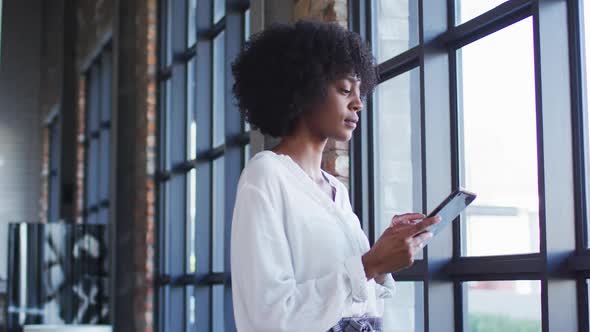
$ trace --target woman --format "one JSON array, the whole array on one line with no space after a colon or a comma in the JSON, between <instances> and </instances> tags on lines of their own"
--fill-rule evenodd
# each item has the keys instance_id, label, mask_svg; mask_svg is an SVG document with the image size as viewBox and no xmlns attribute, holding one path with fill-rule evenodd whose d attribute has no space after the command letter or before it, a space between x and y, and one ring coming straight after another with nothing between
<instances>
[{"instance_id":1,"label":"woman","mask_svg":"<svg viewBox=\"0 0 590 332\"><path fill-rule=\"evenodd\" d=\"M231 245L232 287L235 318L238 331L379 331L384 299L393 295L394 281L390 273L409 266L425 240L432 236L425 228L439 221L420 214L408 214L394 217L390 226L371 249L358 219L352 211L346 187L335 178L321 169L322 152L329 138L344 142L350 140L358 121L358 113L363 107L363 98L375 88L376 78L371 50L359 37L335 24L301 21L293 25L276 25L252 37L233 64L234 92L241 110L249 122L263 133L282 139L273 150L258 153L249 161L240 178L232 222Z\"/></svg>"}]
</instances>

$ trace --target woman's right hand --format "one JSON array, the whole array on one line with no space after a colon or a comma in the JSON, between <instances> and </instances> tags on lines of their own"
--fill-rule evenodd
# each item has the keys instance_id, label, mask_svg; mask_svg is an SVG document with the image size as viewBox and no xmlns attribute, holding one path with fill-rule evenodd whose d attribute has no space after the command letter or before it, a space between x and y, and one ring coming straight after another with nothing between
<instances>
[{"instance_id":1,"label":"woman's right hand","mask_svg":"<svg viewBox=\"0 0 590 332\"><path fill-rule=\"evenodd\" d=\"M413 265L415 254L423 248L423 243L432 237L432 233L424 230L437 223L442 219L438 216L427 218L422 214L413 213L409 213L399 216L395 216L392 220L391 226L386 229L378 240L370 250L362 256L362 261L364 266L367 279L372 279L386 273L391 273Z\"/></svg>"}]
</instances>

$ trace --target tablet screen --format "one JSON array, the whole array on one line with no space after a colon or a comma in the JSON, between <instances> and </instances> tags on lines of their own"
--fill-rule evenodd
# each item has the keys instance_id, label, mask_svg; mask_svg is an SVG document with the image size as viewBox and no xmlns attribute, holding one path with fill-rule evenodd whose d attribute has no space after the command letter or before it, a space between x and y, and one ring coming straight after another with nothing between
<instances>
[{"instance_id":1,"label":"tablet screen","mask_svg":"<svg viewBox=\"0 0 590 332\"><path fill-rule=\"evenodd\" d=\"M450 195L426 217L431 217L437 215L441 217L441 221L438 223L426 229L429 231L436 235L444 228L457 218L462 211L476 198L475 194L462 189L458 189Z\"/></svg>"}]
</instances>

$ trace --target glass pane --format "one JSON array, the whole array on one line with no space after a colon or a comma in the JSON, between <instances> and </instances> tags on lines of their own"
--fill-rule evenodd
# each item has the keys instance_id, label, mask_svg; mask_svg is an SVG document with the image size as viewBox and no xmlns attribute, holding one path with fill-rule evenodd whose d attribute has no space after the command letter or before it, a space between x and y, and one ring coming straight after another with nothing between
<instances>
[{"instance_id":1,"label":"glass pane","mask_svg":"<svg viewBox=\"0 0 590 332\"><path fill-rule=\"evenodd\" d=\"M212 239L213 248L212 259L212 268L213 272L223 272L224 270L225 229L225 211L224 207L225 199L225 183L224 179L225 161L225 157L223 156L213 161L213 202Z\"/></svg>"},{"instance_id":2,"label":"glass pane","mask_svg":"<svg viewBox=\"0 0 590 332\"><path fill-rule=\"evenodd\" d=\"M224 321L225 321L224 316L224 285L213 285L212 288L212 318L213 332L225 332Z\"/></svg>"},{"instance_id":3,"label":"glass pane","mask_svg":"<svg viewBox=\"0 0 590 332\"><path fill-rule=\"evenodd\" d=\"M213 22L214 24L218 22L225 14L225 0L214 0L214 18Z\"/></svg>"},{"instance_id":4,"label":"glass pane","mask_svg":"<svg viewBox=\"0 0 590 332\"><path fill-rule=\"evenodd\" d=\"M410 0L400 0L396 1L386 0L379 0L374 13L376 18L375 31L377 42L376 58L379 64L415 46L419 43L418 16L418 1Z\"/></svg>"},{"instance_id":5,"label":"glass pane","mask_svg":"<svg viewBox=\"0 0 590 332\"><path fill-rule=\"evenodd\" d=\"M188 273L196 271L196 205L197 200L196 195L196 180L197 178L196 169L192 169L188 174L188 192L187 196L189 209L188 214L187 241ZM188 159L192 160L196 159L196 123L193 119L190 123L189 134L189 143L188 141L189 152Z\"/></svg>"},{"instance_id":6,"label":"glass pane","mask_svg":"<svg viewBox=\"0 0 590 332\"><path fill-rule=\"evenodd\" d=\"M196 43L196 38L197 30L196 26L197 20L197 0L188 0L188 20L187 43L187 47L191 47L192 45Z\"/></svg>"},{"instance_id":7,"label":"glass pane","mask_svg":"<svg viewBox=\"0 0 590 332\"><path fill-rule=\"evenodd\" d=\"M59 222L59 200L58 189L59 184L57 176L51 176L49 179L49 197L48 218L47 222Z\"/></svg>"},{"instance_id":8,"label":"glass pane","mask_svg":"<svg viewBox=\"0 0 590 332\"><path fill-rule=\"evenodd\" d=\"M583 68L582 73L584 77L583 82L585 85L585 98L584 102L585 106L584 118L585 124L584 140L585 146L586 168L586 206L590 213L590 139L589 141L590 133L589 108L588 97L590 94L590 80L589 82L590 73L590 4L584 3L584 1L580 1L582 8L582 29L581 33L583 37L581 42L582 48L582 64ZM588 221L587 231L590 236L590 218ZM587 246L590 247L590 241L587 241Z\"/></svg>"},{"instance_id":9,"label":"glass pane","mask_svg":"<svg viewBox=\"0 0 590 332\"><path fill-rule=\"evenodd\" d=\"M90 83L88 91L88 95L87 112L86 116L88 117L87 123L88 127L86 130L89 134L98 129L100 125L101 101L102 103L101 96L100 73L99 66L94 65L90 72Z\"/></svg>"},{"instance_id":10,"label":"glass pane","mask_svg":"<svg viewBox=\"0 0 590 332\"><path fill-rule=\"evenodd\" d=\"M173 42L172 34L173 26L172 22L173 18L173 1L163 1L166 5L165 12L165 31L163 37L161 41L162 45L162 53L163 59L162 63L164 67L171 65L173 61L172 50L172 40Z\"/></svg>"},{"instance_id":11,"label":"glass pane","mask_svg":"<svg viewBox=\"0 0 590 332\"><path fill-rule=\"evenodd\" d=\"M456 22L460 24L470 20L490 10L509 0L455 0L456 16Z\"/></svg>"},{"instance_id":12,"label":"glass pane","mask_svg":"<svg viewBox=\"0 0 590 332\"><path fill-rule=\"evenodd\" d=\"M383 332L416 332L424 330L423 320L424 302L423 282L402 282L396 281L396 291L395 296L384 300L383 327Z\"/></svg>"},{"instance_id":13,"label":"glass pane","mask_svg":"<svg viewBox=\"0 0 590 332\"><path fill-rule=\"evenodd\" d=\"M189 137L187 139L187 156L188 160L196 159L196 133L197 129L196 120L197 116L196 114L197 110L195 101L196 89L196 57L195 57L188 61L187 66L187 122L189 123L189 127L187 131L189 133Z\"/></svg>"},{"instance_id":14,"label":"glass pane","mask_svg":"<svg viewBox=\"0 0 590 332\"><path fill-rule=\"evenodd\" d=\"M245 11L244 18L244 40L249 40L250 34L250 24L251 24L250 20L250 16L251 14L250 9L248 9Z\"/></svg>"},{"instance_id":15,"label":"glass pane","mask_svg":"<svg viewBox=\"0 0 590 332\"><path fill-rule=\"evenodd\" d=\"M513 281L481 281L467 282L463 284L464 301L467 311L467 322L470 332L511 331L541 331L541 310L540 281L517 280Z\"/></svg>"},{"instance_id":16,"label":"glass pane","mask_svg":"<svg viewBox=\"0 0 590 332\"><path fill-rule=\"evenodd\" d=\"M251 146L252 145L248 144L244 147L244 165L241 166L244 167L245 165L245 163L247 163L251 157Z\"/></svg>"},{"instance_id":17,"label":"glass pane","mask_svg":"<svg viewBox=\"0 0 590 332\"><path fill-rule=\"evenodd\" d=\"M462 250L465 255L475 256L530 253L539 251L537 153L534 61L532 19L528 18L491 35L464 47L457 52L458 64L459 145L461 168L461 183L468 190L475 192L479 196L463 215L466 232L462 232Z\"/></svg>"},{"instance_id":18,"label":"glass pane","mask_svg":"<svg viewBox=\"0 0 590 332\"><path fill-rule=\"evenodd\" d=\"M98 139L91 139L89 142L87 152L86 150L87 155L86 176L87 177L86 184L87 184L85 188L87 201L85 205L89 208L98 204L98 183L99 179L98 166Z\"/></svg>"},{"instance_id":19,"label":"glass pane","mask_svg":"<svg viewBox=\"0 0 590 332\"><path fill-rule=\"evenodd\" d=\"M419 67L380 84L376 89L374 117L375 163L375 204L377 220L375 227L378 238L389 225L393 216L410 212L422 212L421 177L420 98L420 88Z\"/></svg>"},{"instance_id":20,"label":"glass pane","mask_svg":"<svg viewBox=\"0 0 590 332\"><path fill-rule=\"evenodd\" d=\"M49 140L50 138L49 144L50 154L49 152L50 160L49 165L50 171L58 172L59 162L59 153L61 144L60 139L60 134L59 132L60 128L59 124L59 120L54 122L49 128Z\"/></svg>"},{"instance_id":21,"label":"glass pane","mask_svg":"<svg viewBox=\"0 0 590 332\"><path fill-rule=\"evenodd\" d=\"M110 121L111 117L112 100L111 96L112 92L112 72L111 53L108 51L104 51L102 56L101 71L101 84L100 93L101 99L100 121L103 122Z\"/></svg>"},{"instance_id":22,"label":"glass pane","mask_svg":"<svg viewBox=\"0 0 590 332\"><path fill-rule=\"evenodd\" d=\"M100 201L109 199L109 182L110 154L110 129L104 129L100 131L100 135L99 168L99 180L100 178L99 187L99 199Z\"/></svg>"},{"instance_id":23,"label":"glass pane","mask_svg":"<svg viewBox=\"0 0 590 332\"><path fill-rule=\"evenodd\" d=\"M188 259L187 266L187 272L191 273L196 271L196 251L195 253L196 241L195 239L196 233L196 171L197 170L193 169L188 173L188 185L189 191L187 196L189 209L188 214L188 223L186 232L187 250L187 255Z\"/></svg>"},{"instance_id":24,"label":"glass pane","mask_svg":"<svg viewBox=\"0 0 590 332\"><path fill-rule=\"evenodd\" d=\"M185 294L187 301L188 302L186 307L187 309L187 319L188 331L195 331L195 326L194 326L196 319L196 298L194 294L194 287L192 286L187 286L186 289Z\"/></svg>"},{"instance_id":25,"label":"glass pane","mask_svg":"<svg viewBox=\"0 0 590 332\"><path fill-rule=\"evenodd\" d=\"M225 99L225 73L224 69L225 59L225 32L221 32L214 40L213 69L213 85L214 89L213 96L213 148L224 143L225 126L225 109L224 105Z\"/></svg>"},{"instance_id":26,"label":"glass pane","mask_svg":"<svg viewBox=\"0 0 590 332\"><path fill-rule=\"evenodd\" d=\"M169 127L172 100L171 97L171 79L160 83L160 98L161 102L159 111L161 115L159 124L161 145L159 143L159 152L161 156L160 161L160 166L162 170L170 170L171 166L170 145L172 132L171 134Z\"/></svg>"}]
</instances>

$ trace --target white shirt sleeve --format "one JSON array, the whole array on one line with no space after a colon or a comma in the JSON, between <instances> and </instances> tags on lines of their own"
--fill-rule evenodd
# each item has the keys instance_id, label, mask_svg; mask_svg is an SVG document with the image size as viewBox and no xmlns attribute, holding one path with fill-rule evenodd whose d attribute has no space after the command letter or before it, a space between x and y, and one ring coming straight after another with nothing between
<instances>
[{"instance_id":1,"label":"white shirt sleeve","mask_svg":"<svg viewBox=\"0 0 590 332\"><path fill-rule=\"evenodd\" d=\"M386 274L384 280L382 284L376 283L376 293L377 297L382 299L386 298L390 298L394 296L396 291L395 281L391 274L387 273L389 274Z\"/></svg>"},{"instance_id":2,"label":"white shirt sleeve","mask_svg":"<svg viewBox=\"0 0 590 332\"><path fill-rule=\"evenodd\" d=\"M353 302L366 301L368 296L367 283L360 255L352 256L339 262L335 261L329 273L311 278L302 282L296 282L294 272L291 252L281 211L273 204L267 194L252 184L245 183L239 189L233 214L231 242L232 287L236 320L238 326L248 327L255 331L326 331L339 321L345 308Z\"/></svg>"}]
</instances>

